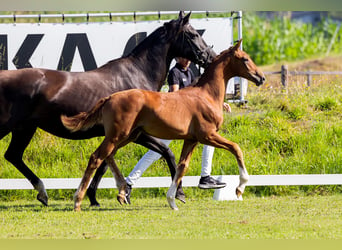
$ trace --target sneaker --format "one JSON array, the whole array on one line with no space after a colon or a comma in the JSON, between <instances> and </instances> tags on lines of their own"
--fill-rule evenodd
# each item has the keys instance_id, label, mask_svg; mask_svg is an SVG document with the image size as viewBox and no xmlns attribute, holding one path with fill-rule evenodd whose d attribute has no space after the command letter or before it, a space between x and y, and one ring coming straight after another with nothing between
<instances>
[{"instance_id":1,"label":"sneaker","mask_svg":"<svg viewBox=\"0 0 342 250\"><path fill-rule=\"evenodd\" d=\"M126 194L126 200L128 204L131 204L130 199L130 198L132 187L130 184L126 183L126 187L125 194L126 192L125 196Z\"/></svg>"},{"instance_id":2,"label":"sneaker","mask_svg":"<svg viewBox=\"0 0 342 250\"><path fill-rule=\"evenodd\" d=\"M206 177L201 177L199 183L198 187L202 189L215 189L224 188L226 185L226 183L221 182L215 179L210 176L204 176Z\"/></svg>"}]
</instances>

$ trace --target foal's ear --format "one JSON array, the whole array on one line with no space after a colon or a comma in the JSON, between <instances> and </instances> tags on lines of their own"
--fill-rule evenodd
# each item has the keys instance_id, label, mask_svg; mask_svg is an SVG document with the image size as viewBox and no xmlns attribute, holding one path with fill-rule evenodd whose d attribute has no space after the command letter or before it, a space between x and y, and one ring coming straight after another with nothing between
<instances>
[{"instance_id":1,"label":"foal's ear","mask_svg":"<svg viewBox=\"0 0 342 250\"><path fill-rule=\"evenodd\" d=\"M242 38L239 40L238 41L234 46L234 50L236 50L240 48L242 42Z\"/></svg>"}]
</instances>

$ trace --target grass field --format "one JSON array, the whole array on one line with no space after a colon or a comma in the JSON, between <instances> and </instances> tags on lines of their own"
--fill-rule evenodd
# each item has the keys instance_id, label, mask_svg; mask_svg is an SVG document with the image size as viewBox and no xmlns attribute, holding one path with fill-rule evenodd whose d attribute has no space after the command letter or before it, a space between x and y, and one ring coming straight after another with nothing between
<instances>
[{"instance_id":1,"label":"grass field","mask_svg":"<svg viewBox=\"0 0 342 250\"><path fill-rule=\"evenodd\" d=\"M179 204L180 211L174 211L169 208L164 197L152 198L132 198L133 204L129 206L120 206L115 199L101 199L102 208L89 208L86 201L83 206L83 211L78 213L73 211L73 204L71 200L61 201L51 201L50 207L43 207L36 201L21 200L9 202L1 202L0 209L0 239L342 239L342 195L330 195L328 196L309 196L257 197L253 196L245 197L243 201L215 201L210 198L188 198L187 204Z\"/></svg>"}]
</instances>

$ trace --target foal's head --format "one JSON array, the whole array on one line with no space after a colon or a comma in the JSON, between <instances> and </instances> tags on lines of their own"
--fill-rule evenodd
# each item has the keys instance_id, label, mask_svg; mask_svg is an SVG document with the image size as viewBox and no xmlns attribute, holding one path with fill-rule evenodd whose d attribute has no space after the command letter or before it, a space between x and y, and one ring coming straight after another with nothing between
<instances>
[{"instance_id":1,"label":"foal's head","mask_svg":"<svg viewBox=\"0 0 342 250\"><path fill-rule=\"evenodd\" d=\"M174 32L173 37L173 41L171 45L171 51L174 57L183 57L188 59L201 66L205 67L213 60L216 55L212 48L208 46L199 33L189 23L191 13L185 16L183 12L180 12L177 20L173 20L169 22L164 24L165 28Z\"/></svg>"},{"instance_id":2,"label":"foal's head","mask_svg":"<svg viewBox=\"0 0 342 250\"><path fill-rule=\"evenodd\" d=\"M263 72L257 67L248 54L240 49L241 44L242 40L241 38L236 45L225 51L220 54L219 58L223 57L222 60L227 60L228 64L227 64L225 72L230 72L234 74L234 76L239 76L247 79L253 82L258 86L263 84L265 81L265 77Z\"/></svg>"}]
</instances>

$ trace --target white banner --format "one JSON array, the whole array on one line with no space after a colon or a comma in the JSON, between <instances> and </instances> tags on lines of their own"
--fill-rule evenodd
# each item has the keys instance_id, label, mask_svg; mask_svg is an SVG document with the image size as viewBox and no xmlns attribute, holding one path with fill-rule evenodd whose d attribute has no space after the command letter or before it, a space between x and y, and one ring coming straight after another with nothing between
<instances>
[{"instance_id":1,"label":"white banner","mask_svg":"<svg viewBox=\"0 0 342 250\"><path fill-rule=\"evenodd\" d=\"M100 66L113 59L120 57L124 54L132 50L136 43L136 39L141 40L163 24L164 21L148 21L144 22L128 22L84 23L79 24L71 23L60 24L44 23L32 23L0 24L0 69L14 69L26 67L33 67L75 71L79 71L90 70ZM190 24L201 33L208 45L214 45L213 49L218 53L232 45L233 41L233 18L209 18L207 19L191 19Z\"/></svg>"}]
</instances>

